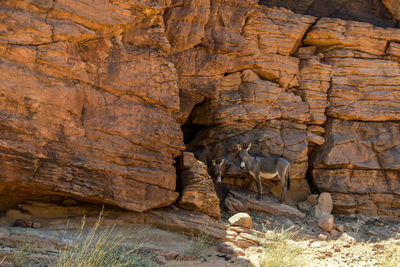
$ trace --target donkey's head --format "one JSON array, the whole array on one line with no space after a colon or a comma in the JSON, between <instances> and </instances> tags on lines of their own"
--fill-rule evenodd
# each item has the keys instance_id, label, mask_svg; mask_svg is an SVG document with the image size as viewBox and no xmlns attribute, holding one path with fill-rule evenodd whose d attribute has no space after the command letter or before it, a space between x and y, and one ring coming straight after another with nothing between
<instances>
[{"instance_id":1,"label":"donkey's head","mask_svg":"<svg viewBox=\"0 0 400 267\"><path fill-rule=\"evenodd\" d=\"M247 148L243 148L240 144L237 144L237 147L239 151L238 154L241 161L240 167L242 168L240 169L244 169L249 156L248 152L251 147L251 143L250 143Z\"/></svg>"},{"instance_id":2,"label":"donkey's head","mask_svg":"<svg viewBox=\"0 0 400 267\"><path fill-rule=\"evenodd\" d=\"M212 179L216 179L217 182L220 183L222 182L221 175L222 177L222 166L224 162L224 159L222 159L220 163L216 163L216 161L214 160L212 160L212 165L209 169L208 171Z\"/></svg>"}]
</instances>

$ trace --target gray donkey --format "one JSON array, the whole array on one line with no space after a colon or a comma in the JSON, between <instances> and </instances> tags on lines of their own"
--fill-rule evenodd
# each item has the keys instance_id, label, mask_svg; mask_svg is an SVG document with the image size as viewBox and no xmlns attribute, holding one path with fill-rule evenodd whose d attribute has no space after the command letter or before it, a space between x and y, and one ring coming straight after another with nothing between
<instances>
[{"instance_id":1,"label":"gray donkey","mask_svg":"<svg viewBox=\"0 0 400 267\"><path fill-rule=\"evenodd\" d=\"M236 144L239 151L239 156L241 160L240 166L243 170L246 166L250 174L256 183L258 192L257 199L260 200L263 196L261 178L268 179L274 178L277 174L281 182L282 192L280 202L284 201L286 190L290 188L290 165L289 161L281 157L252 157L248 152L251 146L251 142L248 147L243 149L240 144ZM286 174L288 178L286 189Z\"/></svg>"}]
</instances>

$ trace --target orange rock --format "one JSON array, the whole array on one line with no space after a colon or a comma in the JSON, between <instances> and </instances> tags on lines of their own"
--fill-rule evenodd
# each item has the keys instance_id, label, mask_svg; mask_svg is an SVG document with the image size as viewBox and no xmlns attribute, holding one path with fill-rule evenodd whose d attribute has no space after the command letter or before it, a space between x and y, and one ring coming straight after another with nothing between
<instances>
[{"instance_id":1,"label":"orange rock","mask_svg":"<svg viewBox=\"0 0 400 267\"><path fill-rule=\"evenodd\" d=\"M327 232L331 232L333 228L334 222L334 216L332 215L323 215L318 221L318 226L323 230Z\"/></svg>"}]
</instances>

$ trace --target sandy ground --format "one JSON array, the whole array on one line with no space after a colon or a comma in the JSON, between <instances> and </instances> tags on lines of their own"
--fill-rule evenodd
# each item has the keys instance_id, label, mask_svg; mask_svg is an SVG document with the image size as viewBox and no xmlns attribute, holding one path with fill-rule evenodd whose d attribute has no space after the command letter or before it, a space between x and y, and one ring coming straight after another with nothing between
<instances>
[{"instance_id":1,"label":"sandy ground","mask_svg":"<svg viewBox=\"0 0 400 267\"><path fill-rule=\"evenodd\" d=\"M310 217L303 219L293 219L262 214L251 214L254 230L261 231L279 231L290 228L298 233L293 240L289 240L291 245L301 248L302 256L307 259L305 266L379 266L379 260L390 243L399 231L400 227L399 222L381 221L371 218L355 218L339 216L335 216L335 226L341 225L349 238L340 238L342 232L333 237L319 229L316 220ZM133 248L139 248L138 253L143 259L151 260L153 265L146 261L138 266L174 266L178 267L213 266L259 266L264 250L263 246L253 246L245 249L245 255L236 257L231 255L225 255L217 250L220 240L207 239L204 243L193 235L162 230L149 225L118 225L115 230L124 234L124 245ZM60 226L42 227L36 229L29 227L4 226L0 217L0 260L5 258L1 266L51 266L64 244L69 242L76 233L77 227ZM79 224L78 218L68 220L69 226ZM317 238L320 233L327 235L328 240L322 241ZM221 220L226 221L232 214L224 212ZM87 218L92 221L96 218ZM22 260L18 264L18 258ZM400 247L400 242L396 246ZM197 252L193 251L197 248Z\"/></svg>"}]
</instances>

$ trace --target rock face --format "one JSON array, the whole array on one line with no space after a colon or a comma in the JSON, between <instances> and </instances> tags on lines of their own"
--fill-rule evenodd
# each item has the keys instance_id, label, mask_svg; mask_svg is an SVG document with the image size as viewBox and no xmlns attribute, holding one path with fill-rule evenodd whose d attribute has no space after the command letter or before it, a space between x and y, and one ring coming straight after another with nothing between
<instances>
[{"instance_id":1,"label":"rock face","mask_svg":"<svg viewBox=\"0 0 400 267\"><path fill-rule=\"evenodd\" d=\"M151 2L132 2L128 6L124 0L113 3L101 1L2 1L0 5L1 21L0 60L0 148L1 190L9 190L16 187L39 193L48 192L71 196L89 201L107 203L136 211L141 211L171 204L177 199L175 169L171 163L184 147L179 125L171 118L171 113L179 110L179 93L175 66L164 57L170 47L164 28L162 14L165 6L155 5Z\"/></svg>"},{"instance_id":2,"label":"rock face","mask_svg":"<svg viewBox=\"0 0 400 267\"><path fill-rule=\"evenodd\" d=\"M193 153L184 152L181 159L181 180L182 186L181 195L178 200L177 205L182 208L203 213L218 219L221 217L219 203L220 203L214 188L213 182L208 174L206 165L202 162L195 159Z\"/></svg>"},{"instance_id":3,"label":"rock face","mask_svg":"<svg viewBox=\"0 0 400 267\"><path fill-rule=\"evenodd\" d=\"M283 156L291 162L292 187L287 194L287 202L303 201L310 193L309 181L321 192L331 192L335 212L350 214L361 213L393 217L400 217L399 191L400 153L398 141L400 117L400 29L380 28L367 23L323 17L328 16L371 22L383 26L396 25L387 10L398 20L398 1L259 1L267 6L284 4L296 11L313 14L318 17L298 14L286 9L261 6L258 1L218 0L145 1L7 0L0 3L0 193L0 208L9 207L24 199L36 200L40 195L50 200L58 198L109 204L135 211L143 211L172 204L178 197L174 160L186 149L205 164L225 158L224 182L232 187L255 189L248 172L239 168L236 145L253 143L249 153L255 156ZM197 163L181 174L186 177L204 176L204 165ZM262 181L272 194L280 196L279 180ZM191 195L200 197L204 188L211 193L212 183L201 180L202 189L194 185Z\"/></svg>"}]
</instances>

